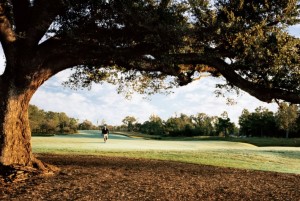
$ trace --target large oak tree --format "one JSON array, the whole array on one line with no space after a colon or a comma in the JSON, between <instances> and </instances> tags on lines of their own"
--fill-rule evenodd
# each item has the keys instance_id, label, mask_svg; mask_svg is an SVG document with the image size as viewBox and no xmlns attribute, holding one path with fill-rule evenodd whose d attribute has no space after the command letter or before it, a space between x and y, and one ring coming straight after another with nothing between
<instances>
[{"instance_id":1,"label":"large oak tree","mask_svg":"<svg viewBox=\"0 0 300 201\"><path fill-rule=\"evenodd\" d=\"M134 89L144 93L151 93L170 86L185 85L199 78L204 74L214 76L223 76L228 82L227 86L239 88L263 101L283 100L294 103L300 103L299 39L291 36L286 31L286 27L299 23L299 0L215 0L213 7L208 0L173 1L169 0L125 0L0 0L0 39L6 59L5 71L0 78L0 164L28 167L37 166L43 169L48 169L33 156L31 149L31 137L28 118L28 104L35 91L50 77L65 69L76 67L76 71L68 83L73 86L89 86L93 82L106 81L120 85L120 90L126 90L128 86L125 81L132 81ZM177 78L170 81L169 75Z\"/></svg>"}]
</instances>

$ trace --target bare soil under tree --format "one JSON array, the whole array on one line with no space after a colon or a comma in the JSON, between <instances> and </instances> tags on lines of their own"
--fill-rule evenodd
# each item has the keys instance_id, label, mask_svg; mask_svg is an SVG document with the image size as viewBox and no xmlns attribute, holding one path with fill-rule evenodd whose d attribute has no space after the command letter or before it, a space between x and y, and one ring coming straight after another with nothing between
<instances>
[{"instance_id":1,"label":"bare soil under tree","mask_svg":"<svg viewBox=\"0 0 300 201\"><path fill-rule=\"evenodd\" d=\"M229 200L233 201L248 200L288 200L295 201L300 200L300 175L237 169L208 166L175 162L165 161L96 156L46 155L38 155L38 158L51 164L58 166L61 170L58 174L45 176L29 174L25 177L26 173L11 172L11 175L7 174L6 177L0 176L0 200L140 200Z\"/></svg>"}]
</instances>

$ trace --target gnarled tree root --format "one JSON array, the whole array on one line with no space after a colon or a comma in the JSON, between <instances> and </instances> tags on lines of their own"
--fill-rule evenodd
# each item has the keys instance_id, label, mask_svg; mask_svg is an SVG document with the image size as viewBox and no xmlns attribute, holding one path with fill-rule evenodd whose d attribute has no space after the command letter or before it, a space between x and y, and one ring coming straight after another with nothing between
<instances>
[{"instance_id":1,"label":"gnarled tree root","mask_svg":"<svg viewBox=\"0 0 300 201\"><path fill-rule=\"evenodd\" d=\"M57 167L43 162L38 159L34 157L32 157L31 163L27 165L4 165L0 164L0 183L2 182L9 183L13 183L23 181L30 177L39 175L40 176L49 176L54 175L60 171L60 168Z\"/></svg>"}]
</instances>

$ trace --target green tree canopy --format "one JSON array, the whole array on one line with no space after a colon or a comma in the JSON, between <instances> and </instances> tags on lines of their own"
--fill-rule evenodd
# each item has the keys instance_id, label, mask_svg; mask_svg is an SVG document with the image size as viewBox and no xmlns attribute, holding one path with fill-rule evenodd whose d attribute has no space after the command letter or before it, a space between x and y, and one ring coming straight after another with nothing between
<instances>
[{"instance_id":1,"label":"green tree canopy","mask_svg":"<svg viewBox=\"0 0 300 201\"><path fill-rule=\"evenodd\" d=\"M88 120L84 120L83 122L78 125L79 129L82 130L92 130L94 128L92 122Z\"/></svg>"},{"instance_id":2,"label":"green tree canopy","mask_svg":"<svg viewBox=\"0 0 300 201\"><path fill-rule=\"evenodd\" d=\"M276 120L273 112L261 106L257 108L256 107L255 112L250 113L248 110L244 110L242 114L239 119L240 129L240 133L243 135L252 136L256 136L260 137L265 136L276 136L277 128Z\"/></svg>"},{"instance_id":3,"label":"green tree canopy","mask_svg":"<svg viewBox=\"0 0 300 201\"><path fill-rule=\"evenodd\" d=\"M270 102L276 99L280 99L296 103L300 102L299 51L300 44L299 39L288 34L287 27L299 23L299 4L297 0L243 1L214 0L213 5L207 0L181 1L111 1L101 4L90 1L79 3L64 15L60 17L57 23L60 27L59 32L54 28L53 34L62 34L63 40L71 44L78 46L79 37L82 45L88 44L87 54L92 58L95 52L98 58L87 59L71 78L68 83L72 86L90 86L92 82L101 82L106 81L119 85L119 92L130 93L134 90L143 93L152 93L175 86L187 84L200 78L205 73L214 76L222 76L226 78L228 84L218 87L235 87L243 90L263 101ZM94 30L87 37L86 30ZM167 75L172 75L176 79L169 79ZM95 48L90 41L95 41ZM109 41L105 38L109 34ZM97 19L101 19L100 23Z\"/></svg>"},{"instance_id":4,"label":"green tree canopy","mask_svg":"<svg viewBox=\"0 0 300 201\"><path fill-rule=\"evenodd\" d=\"M153 134L151 135L156 134L160 135L164 134L163 122L161 118L159 116L155 115L151 115L149 118L149 120L143 123L140 127L140 131L144 133Z\"/></svg>"},{"instance_id":5,"label":"green tree canopy","mask_svg":"<svg viewBox=\"0 0 300 201\"><path fill-rule=\"evenodd\" d=\"M76 119L68 117L65 113L61 112L61 113L49 111L47 112L38 108L38 107L34 105L30 105L29 108L28 112L30 124L31 132L33 133L42 134L63 133L76 133L77 131L77 124L78 124Z\"/></svg>"},{"instance_id":6,"label":"green tree canopy","mask_svg":"<svg viewBox=\"0 0 300 201\"><path fill-rule=\"evenodd\" d=\"M286 131L286 138L290 137L289 136L289 132L296 127L296 123L297 119L299 116L298 111L299 113L298 106L296 105L292 105L294 104L289 105L286 103L281 103L279 106L278 112L276 114L277 120L279 127L280 128Z\"/></svg>"},{"instance_id":7,"label":"green tree canopy","mask_svg":"<svg viewBox=\"0 0 300 201\"><path fill-rule=\"evenodd\" d=\"M216 123L216 129L217 133L222 134L227 138L230 133L234 133L234 127L235 127L234 123L231 122L229 116L228 118L228 114L225 110L221 115L221 117L219 117Z\"/></svg>"},{"instance_id":8,"label":"green tree canopy","mask_svg":"<svg viewBox=\"0 0 300 201\"><path fill-rule=\"evenodd\" d=\"M132 131L134 127L134 123L138 120L133 116L127 116L121 121L127 126L128 130L128 131Z\"/></svg>"}]
</instances>

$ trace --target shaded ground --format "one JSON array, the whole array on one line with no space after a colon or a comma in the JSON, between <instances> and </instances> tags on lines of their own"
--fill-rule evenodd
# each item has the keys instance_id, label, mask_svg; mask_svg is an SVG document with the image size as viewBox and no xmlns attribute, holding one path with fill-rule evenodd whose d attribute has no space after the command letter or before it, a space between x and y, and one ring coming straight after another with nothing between
<instances>
[{"instance_id":1,"label":"shaded ground","mask_svg":"<svg viewBox=\"0 0 300 201\"><path fill-rule=\"evenodd\" d=\"M14 183L5 183L0 177L0 200L123 200L136 200L140 201L147 200L173 200L229 200L233 201L248 200L282 200L296 201L300 200L300 175L257 171L244 170L189 164L174 162L139 159L118 158L114 157L56 155L39 155L40 159L51 164L58 166L63 170L58 175L45 177L34 176L30 177L25 181Z\"/></svg>"}]
</instances>

